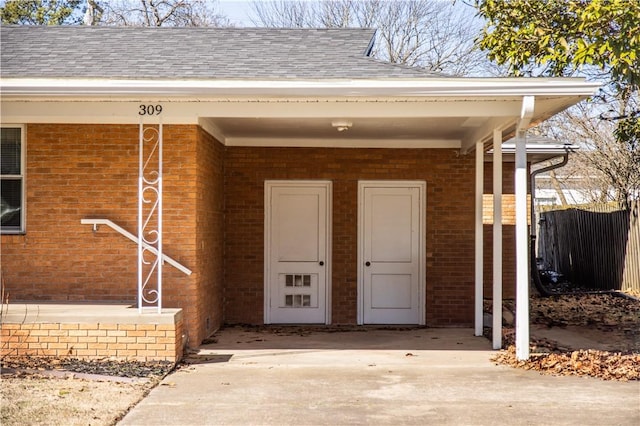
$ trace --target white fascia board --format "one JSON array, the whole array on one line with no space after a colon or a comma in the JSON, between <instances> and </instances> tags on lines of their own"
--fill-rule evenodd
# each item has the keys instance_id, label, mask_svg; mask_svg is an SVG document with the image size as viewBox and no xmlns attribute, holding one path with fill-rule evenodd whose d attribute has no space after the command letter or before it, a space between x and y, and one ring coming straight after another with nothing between
<instances>
[{"instance_id":1,"label":"white fascia board","mask_svg":"<svg viewBox=\"0 0 640 426\"><path fill-rule=\"evenodd\" d=\"M64 97L68 96L95 97L158 96L201 98L220 96L336 96L346 97L389 96L425 97L432 96L523 96L527 95L546 96L590 96L599 88L601 84L587 82L581 78L443 78L395 79L329 80L142 80L50 78L0 78L0 89L4 96L45 96Z\"/></svg>"},{"instance_id":2,"label":"white fascia board","mask_svg":"<svg viewBox=\"0 0 640 426\"><path fill-rule=\"evenodd\" d=\"M489 114L494 117L517 117L520 105L518 100L512 98L499 101L451 100L435 101L420 99L405 101L366 99L360 98L356 101L317 99L282 99L274 101L236 100L215 100L197 101L185 100L151 101L110 100L88 99L83 100L61 99L48 100L38 99L13 99L1 98L2 121L56 123L138 123L141 104L163 105L162 115L164 124L193 124L197 122L198 117L235 118L293 118L327 118L346 117L350 119L365 118L424 117L470 117L474 116L485 117Z\"/></svg>"}]
</instances>

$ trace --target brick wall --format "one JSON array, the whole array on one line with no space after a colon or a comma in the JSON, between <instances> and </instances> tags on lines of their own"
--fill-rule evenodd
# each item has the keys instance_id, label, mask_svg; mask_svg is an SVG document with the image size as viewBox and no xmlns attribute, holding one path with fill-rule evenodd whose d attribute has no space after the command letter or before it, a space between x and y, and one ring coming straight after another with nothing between
<instances>
[{"instance_id":1,"label":"brick wall","mask_svg":"<svg viewBox=\"0 0 640 426\"><path fill-rule=\"evenodd\" d=\"M115 233L103 231L93 234L90 227L79 223L82 217L108 217L129 230L135 230L136 194L137 126L95 126L43 125L31 124L26 127L26 221L27 233L23 235L2 235L2 269L5 285L12 299L55 300L119 300L132 301L135 297L135 266L135 246Z\"/></svg>"},{"instance_id":2,"label":"brick wall","mask_svg":"<svg viewBox=\"0 0 640 426\"><path fill-rule=\"evenodd\" d=\"M195 271L190 277L165 265L164 307L184 309L184 327L191 346L196 346L223 322L262 323L263 313L264 181L270 179L325 179L333 181L333 227L332 303L334 323L356 323L357 271L357 180L391 179L427 181L426 307L428 325L471 325L473 312L474 156L458 156L456 150L390 149L246 148L222 146L197 126L164 126L165 160L164 167L164 245L166 253ZM90 226L79 224L83 217L105 217L136 233L138 125L57 125L31 124L26 127L27 234L2 236L2 275L11 300L94 301L125 301L132 304L136 297L136 245L104 226L95 234ZM505 166L505 194L513 182ZM509 246L509 230L505 228L505 247ZM511 258L505 254L505 275ZM485 268L490 278L490 257ZM485 255L490 253L490 234Z\"/></svg>"},{"instance_id":3,"label":"brick wall","mask_svg":"<svg viewBox=\"0 0 640 426\"><path fill-rule=\"evenodd\" d=\"M197 323L201 328L199 335L205 337L219 328L223 324L224 248L224 178L223 173L224 151L223 146L200 128L198 134L196 161L196 226L197 268L198 272L197 277L199 293L197 297Z\"/></svg>"},{"instance_id":4,"label":"brick wall","mask_svg":"<svg viewBox=\"0 0 640 426\"><path fill-rule=\"evenodd\" d=\"M355 323L357 312L357 180L393 179L423 180L427 182L426 266L427 284L427 321L429 325L470 325L473 319L474 207L474 156L457 156L455 150L391 149L245 148L227 146L225 166L226 251L225 286L225 320L230 323L263 323L264 181L272 179L327 179L333 182L332 313L333 323Z\"/></svg>"},{"instance_id":5,"label":"brick wall","mask_svg":"<svg viewBox=\"0 0 640 426\"><path fill-rule=\"evenodd\" d=\"M82 218L107 218L137 235L138 125L114 125L28 124L26 128L26 225L26 235L2 235L2 275L10 300L95 301L123 301L134 304L137 294L137 246L106 226L94 233L91 226L79 224ZM197 126L164 126L164 252L195 271L189 277L165 263L164 271L164 307L184 308L186 330L191 346L197 346L206 333L201 304L208 304L216 292L201 289L215 286L211 279L205 278L210 272L206 261L198 261L199 252L209 260L211 253L198 249L204 240L209 241L217 237L210 232L202 241L197 239L197 227L208 220L207 199L197 204L196 185L206 188L208 176L196 167L196 153L206 142ZM220 275L221 252L218 246L216 274ZM211 319L213 326L220 321L219 316ZM209 300L202 300L203 293L209 292Z\"/></svg>"},{"instance_id":6,"label":"brick wall","mask_svg":"<svg viewBox=\"0 0 640 426\"><path fill-rule=\"evenodd\" d=\"M164 361L177 362L183 357L183 322L181 314L173 324L153 324L62 322L3 323L0 327L0 356L11 355L49 356L62 357L68 356L83 359L101 359L107 357L118 359L132 359L142 361Z\"/></svg>"}]
</instances>

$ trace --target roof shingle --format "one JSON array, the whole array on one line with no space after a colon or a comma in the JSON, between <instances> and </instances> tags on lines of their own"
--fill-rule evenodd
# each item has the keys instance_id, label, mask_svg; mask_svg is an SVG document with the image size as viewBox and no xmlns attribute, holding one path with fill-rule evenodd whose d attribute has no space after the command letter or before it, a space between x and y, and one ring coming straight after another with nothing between
<instances>
[{"instance_id":1,"label":"roof shingle","mask_svg":"<svg viewBox=\"0 0 640 426\"><path fill-rule=\"evenodd\" d=\"M375 30L369 29L284 29L262 28L158 28L61 26L53 27L18 26L3 26L0 30L1 77L144 79L322 79L413 78L431 76L422 70L378 61L368 56Z\"/></svg>"}]
</instances>

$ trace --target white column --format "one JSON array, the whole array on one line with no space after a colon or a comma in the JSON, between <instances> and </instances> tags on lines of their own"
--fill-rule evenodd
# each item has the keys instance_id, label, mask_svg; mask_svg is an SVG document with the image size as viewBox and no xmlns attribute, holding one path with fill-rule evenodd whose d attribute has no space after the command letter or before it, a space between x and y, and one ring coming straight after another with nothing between
<instances>
[{"instance_id":1,"label":"white column","mask_svg":"<svg viewBox=\"0 0 640 426\"><path fill-rule=\"evenodd\" d=\"M529 359L529 252L527 218L527 175L526 152L526 131L519 131L516 140L515 187L516 221L516 257L517 261L516 282L516 359L521 360Z\"/></svg>"},{"instance_id":2,"label":"white column","mask_svg":"<svg viewBox=\"0 0 640 426\"><path fill-rule=\"evenodd\" d=\"M138 308L140 315L143 311L143 249L144 251L143 236L144 229L143 222L143 199L144 177L144 123L141 115L139 125L139 154L138 163L139 167L138 184L138 205L137 228L138 239L137 260L137 290Z\"/></svg>"},{"instance_id":3,"label":"white column","mask_svg":"<svg viewBox=\"0 0 640 426\"><path fill-rule=\"evenodd\" d=\"M484 142L476 142L476 153L475 164L476 168L475 205L475 336L482 336L483 332L483 237L483 199L484 159Z\"/></svg>"},{"instance_id":4,"label":"white column","mask_svg":"<svg viewBox=\"0 0 640 426\"><path fill-rule=\"evenodd\" d=\"M493 148L494 152L493 159L493 310L492 321L493 349L500 349L502 345L502 249L502 143L502 131L496 129L493 133Z\"/></svg>"},{"instance_id":5,"label":"white column","mask_svg":"<svg viewBox=\"0 0 640 426\"><path fill-rule=\"evenodd\" d=\"M522 100L522 109L516 132L515 181L516 233L516 339L516 359L521 360L529 359L529 284L530 280L529 259L529 250L527 218L528 214L527 207L527 185L528 179L526 145L526 131L534 114L535 96L524 96Z\"/></svg>"},{"instance_id":6,"label":"white column","mask_svg":"<svg viewBox=\"0 0 640 426\"><path fill-rule=\"evenodd\" d=\"M158 166L158 179L157 188L158 192L157 197L157 230L158 234L157 247L158 254L157 255L157 289L158 293L157 306L157 313L162 314L162 300L163 290L162 286L163 272L163 199L163 128L162 119L160 117L158 127Z\"/></svg>"},{"instance_id":7,"label":"white column","mask_svg":"<svg viewBox=\"0 0 640 426\"><path fill-rule=\"evenodd\" d=\"M162 297L163 233L162 225L163 159L163 133L162 120L160 119L157 126L145 124L141 115L139 127L139 167L138 190L138 309L141 314L144 307L152 308L155 303L158 313L162 313Z\"/></svg>"}]
</instances>

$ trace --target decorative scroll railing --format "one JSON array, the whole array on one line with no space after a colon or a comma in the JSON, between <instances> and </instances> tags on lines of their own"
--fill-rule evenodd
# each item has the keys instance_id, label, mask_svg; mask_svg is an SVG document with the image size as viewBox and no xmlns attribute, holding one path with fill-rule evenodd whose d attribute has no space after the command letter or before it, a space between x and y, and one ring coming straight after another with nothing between
<instances>
[{"instance_id":1,"label":"decorative scroll railing","mask_svg":"<svg viewBox=\"0 0 640 426\"><path fill-rule=\"evenodd\" d=\"M157 124L145 124L141 119L139 127L139 174L138 197L138 308L141 313L146 308L156 308L159 314L162 310L162 260L163 256L162 237L162 190L163 178L162 165L163 143L163 130L161 121Z\"/></svg>"}]
</instances>

